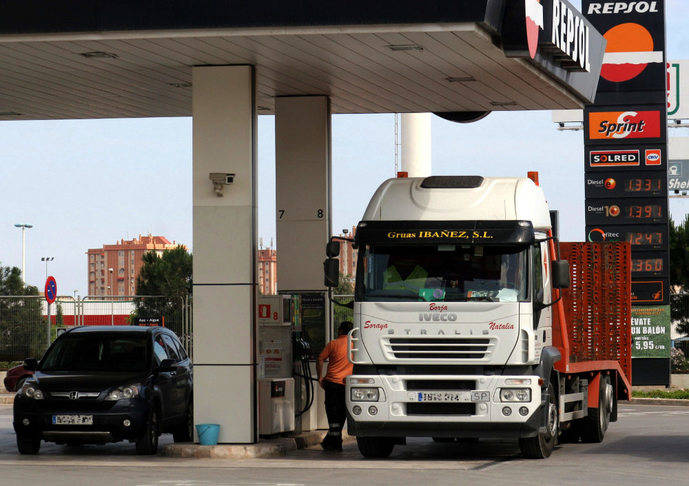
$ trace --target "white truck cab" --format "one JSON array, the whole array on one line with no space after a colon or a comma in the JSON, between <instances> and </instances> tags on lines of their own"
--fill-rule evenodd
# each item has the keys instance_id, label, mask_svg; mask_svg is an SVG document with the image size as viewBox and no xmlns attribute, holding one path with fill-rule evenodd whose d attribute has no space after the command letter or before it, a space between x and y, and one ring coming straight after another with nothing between
<instances>
[{"instance_id":1,"label":"white truck cab","mask_svg":"<svg viewBox=\"0 0 689 486\"><path fill-rule=\"evenodd\" d=\"M442 438L513 437L524 443L543 440L543 431L557 423L557 406L546 396L553 363L559 359L559 352L552 345L551 292L553 282L549 241L552 220L543 191L528 178L485 178L477 176L420 177L385 180L373 196L355 234L358 253L354 308L354 328L349 336L350 356L355 373L347 379L348 433L356 435L361 453L368 457L386 457L396 444L411 436Z\"/></svg>"}]
</instances>

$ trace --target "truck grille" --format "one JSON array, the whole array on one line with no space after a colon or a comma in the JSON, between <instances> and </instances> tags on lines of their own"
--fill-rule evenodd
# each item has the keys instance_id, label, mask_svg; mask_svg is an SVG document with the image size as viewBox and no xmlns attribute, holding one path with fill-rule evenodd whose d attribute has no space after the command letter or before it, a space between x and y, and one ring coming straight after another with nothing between
<instances>
[{"instance_id":1,"label":"truck grille","mask_svg":"<svg viewBox=\"0 0 689 486\"><path fill-rule=\"evenodd\" d=\"M445 338L407 337L383 337L382 341L384 351L386 355L395 359L414 360L431 360L435 359L442 360L480 360L489 356L495 346L494 338L449 337Z\"/></svg>"},{"instance_id":2,"label":"truck grille","mask_svg":"<svg viewBox=\"0 0 689 486\"><path fill-rule=\"evenodd\" d=\"M476 403L407 403L406 408L407 416L432 415L476 415Z\"/></svg>"}]
</instances>

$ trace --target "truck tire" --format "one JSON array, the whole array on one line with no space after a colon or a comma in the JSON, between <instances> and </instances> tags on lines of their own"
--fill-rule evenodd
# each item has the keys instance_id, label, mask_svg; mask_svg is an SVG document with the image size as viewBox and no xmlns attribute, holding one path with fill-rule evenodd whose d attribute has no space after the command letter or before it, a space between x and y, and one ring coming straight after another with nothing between
<instances>
[{"instance_id":1,"label":"truck tire","mask_svg":"<svg viewBox=\"0 0 689 486\"><path fill-rule=\"evenodd\" d=\"M606 432L610 421L613 406L612 387L609 376L601 376L600 380L598 408L588 408L588 416L582 420L581 429L582 441L588 443L599 443L603 441Z\"/></svg>"},{"instance_id":2,"label":"truck tire","mask_svg":"<svg viewBox=\"0 0 689 486\"><path fill-rule=\"evenodd\" d=\"M536 437L524 438L518 440L523 457L531 459L543 459L550 456L555 446L557 440L559 427L559 416L552 384L547 389L549 399L547 405L543 412L546 414L546 423L545 432L539 432Z\"/></svg>"},{"instance_id":3,"label":"truck tire","mask_svg":"<svg viewBox=\"0 0 689 486\"><path fill-rule=\"evenodd\" d=\"M360 453L366 458L387 458L392 452L395 444L393 438L379 437L357 437L357 443Z\"/></svg>"}]
</instances>

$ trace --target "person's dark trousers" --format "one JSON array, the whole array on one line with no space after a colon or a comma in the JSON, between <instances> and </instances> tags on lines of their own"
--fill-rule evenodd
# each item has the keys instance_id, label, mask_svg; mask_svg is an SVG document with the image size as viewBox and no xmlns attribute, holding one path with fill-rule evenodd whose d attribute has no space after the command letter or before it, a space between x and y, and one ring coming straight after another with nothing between
<instances>
[{"instance_id":1,"label":"person's dark trousers","mask_svg":"<svg viewBox=\"0 0 689 486\"><path fill-rule=\"evenodd\" d=\"M342 431L346 418L345 385L331 382L327 380L323 380L323 385L325 392L325 407L329 425L329 429L328 433L321 443L322 447L327 450L342 450Z\"/></svg>"}]
</instances>

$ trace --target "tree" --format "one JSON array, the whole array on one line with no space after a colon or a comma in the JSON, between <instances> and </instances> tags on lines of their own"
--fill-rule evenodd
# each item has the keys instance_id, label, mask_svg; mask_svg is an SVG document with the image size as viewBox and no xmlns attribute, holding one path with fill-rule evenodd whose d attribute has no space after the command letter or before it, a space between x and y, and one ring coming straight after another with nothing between
<instances>
[{"instance_id":1,"label":"tree","mask_svg":"<svg viewBox=\"0 0 689 486\"><path fill-rule=\"evenodd\" d=\"M46 333L46 321L42 314L41 299L38 290L35 286L24 285L19 268L0 266L0 296L6 296L0 299L0 360L19 360L29 357L39 357L46 347L47 338Z\"/></svg>"},{"instance_id":2,"label":"tree","mask_svg":"<svg viewBox=\"0 0 689 486\"><path fill-rule=\"evenodd\" d=\"M340 305L334 304L333 307L334 330L336 331L339 324L343 321L353 321L353 309ZM341 275L339 281L339 285L332 290L332 295L353 295L354 291L354 278L348 275ZM344 304L351 302L354 298L346 298L339 297L332 299L336 302Z\"/></svg>"},{"instance_id":3,"label":"tree","mask_svg":"<svg viewBox=\"0 0 689 486\"><path fill-rule=\"evenodd\" d=\"M55 323L56 321L56 326L63 326L64 324L63 311L61 303L57 303L56 314L56 318Z\"/></svg>"},{"instance_id":4,"label":"tree","mask_svg":"<svg viewBox=\"0 0 689 486\"><path fill-rule=\"evenodd\" d=\"M671 314L672 322L676 324L678 332L689 335L689 218L688 214L684 221L681 225L676 225L671 218L669 223L670 241L670 267L669 271L670 275L671 301Z\"/></svg>"},{"instance_id":5,"label":"tree","mask_svg":"<svg viewBox=\"0 0 689 486\"><path fill-rule=\"evenodd\" d=\"M179 332L175 324L180 323L185 301L192 292L192 256L182 245L170 250L165 250L160 257L155 251L147 252L143 257L143 263L136 284L136 294L143 297L135 297L135 311L131 317L133 323L138 323L140 319L165 319L165 324L177 332Z\"/></svg>"}]
</instances>

